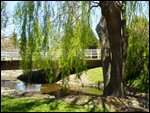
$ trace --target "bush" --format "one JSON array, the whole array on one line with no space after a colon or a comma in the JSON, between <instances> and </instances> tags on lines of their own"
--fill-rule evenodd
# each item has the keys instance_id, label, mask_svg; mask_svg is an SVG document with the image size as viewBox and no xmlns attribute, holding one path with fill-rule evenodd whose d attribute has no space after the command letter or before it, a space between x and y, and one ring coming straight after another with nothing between
<instances>
[{"instance_id":1,"label":"bush","mask_svg":"<svg viewBox=\"0 0 150 113\"><path fill-rule=\"evenodd\" d=\"M149 27L149 23L145 18L141 17L134 16L133 20L129 26L128 27L129 32L128 49L127 54L126 67L125 82L129 85L135 90L139 92L144 92L148 91L149 87Z\"/></svg>"}]
</instances>

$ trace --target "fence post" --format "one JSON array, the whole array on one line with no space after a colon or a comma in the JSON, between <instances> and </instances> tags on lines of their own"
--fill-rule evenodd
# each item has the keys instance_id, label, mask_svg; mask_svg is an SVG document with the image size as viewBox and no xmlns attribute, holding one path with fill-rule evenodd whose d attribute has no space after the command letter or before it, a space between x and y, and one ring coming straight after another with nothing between
<instances>
[{"instance_id":1,"label":"fence post","mask_svg":"<svg viewBox=\"0 0 150 113\"><path fill-rule=\"evenodd\" d=\"M90 58L92 59L92 49L91 52L91 56L90 54L91 57Z\"/></svg>"},{"instance_id":2,"label":"fence post","mask_svg":"<svg viewBox=\"0 0 150 113\"><path fill-rule=\"evenodd\" d=\"M6 53L6 61L7 59L7 51Z\"/></svg>"},{"instance_id":3,"label":"fence post","mask_svg":"<svg viewBox=\"0 0 150 113\"><path fill-rule=\"evenodd\" d=\"M98 53L100 53L99 49L97 49L98 55L98 59L100 59L100 54Z\"/></svg>"}]
</instances>

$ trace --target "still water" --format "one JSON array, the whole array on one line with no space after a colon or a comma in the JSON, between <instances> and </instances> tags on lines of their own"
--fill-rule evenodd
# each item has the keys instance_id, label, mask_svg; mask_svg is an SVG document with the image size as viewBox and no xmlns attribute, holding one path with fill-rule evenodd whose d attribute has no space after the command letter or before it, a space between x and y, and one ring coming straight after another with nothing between
<instances>
[{"instance_id":1,"label":"still water","mask_svg":"<svg viewBox=\"0 0 150 113\"><path fill-rule=\"evenodd\" d=\"M20 81L2 81L1 79L1 87L6 87L11 89L15 89L23 92L38 92L52 94L56 96L57 97L63 96L64 94L64 93L60 84L55 83L51 84L35 84L27 83ZM72 85L69 88L69 94L79 94L83 93L81 94L96 95L101 95L103 91L96 88L90 87L84 87Z\"/></svg>"},{"instance_id":2,"label":"still water","mask_svg":"<svg viewBox=\"0 0 150 113\"><path fill-rule=\"evenodd\" d=\"M40 90L41 84L33 84L27 83L20 81L20 82L16 84L16 89L21 91L28 92L34 92L32 91L36 92L40 92Z\"/></svg>"}]
</instances>

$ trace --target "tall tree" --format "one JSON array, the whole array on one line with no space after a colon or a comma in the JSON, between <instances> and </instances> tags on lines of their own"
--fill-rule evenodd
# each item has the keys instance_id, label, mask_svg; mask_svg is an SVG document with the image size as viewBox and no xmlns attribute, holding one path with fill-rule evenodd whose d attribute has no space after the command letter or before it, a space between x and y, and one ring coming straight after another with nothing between
<instances>
[{"instance_id":1,"label":"tall tree","mask_svg":"<svg viewBox=\"0 0 150 113\"><path fill-rule=\"evenodd\" d=\"M124 38L121 33L122 25L122 20L121 16L122 12L122 8L119 2L114 1L108 2L109 1L102 2L102 0L99 4L101 8L102 16L100 21L98 25L97 24L97 29L96 29L102 44L102 57L103 67L104 85L104 96L113 95L119 97L123 97L124 93L123 94L123 89L122 74L123 76L122 70L124 69L123 64L124 59L123 58L123 54L126 50L127 49L122 47L125 43ZM125 26L124 24L123 28Z\"/></svg>"},{"instance_id":2,"label":"tall tree","mask_svg":"<svg viewBox=\"0 0 150 113\"><path fill-rule=\"evenodd\" d=\"M104 96L113 95L118 97L122 97L124 96L123 87L123 80L122 80L125 73L125 68L127 52L128 42L128 30L126 26L128 20L128 24L132 18L133 17L132 12L138 12L134 10L136 10L136 6L137 6L141 6L139 2L138 5L136 1L132 2L120 1L121 2L115 1L110 1L112 2L106 1L100 1L99 4L100 8L101 6L102 17L100 22L97 27L97 31L100 37L98 38L103 38L104 36L104 40L100 41L102 42L103 49L102 50L103 71L104 79Z\"/></svg>"}]
</instances>

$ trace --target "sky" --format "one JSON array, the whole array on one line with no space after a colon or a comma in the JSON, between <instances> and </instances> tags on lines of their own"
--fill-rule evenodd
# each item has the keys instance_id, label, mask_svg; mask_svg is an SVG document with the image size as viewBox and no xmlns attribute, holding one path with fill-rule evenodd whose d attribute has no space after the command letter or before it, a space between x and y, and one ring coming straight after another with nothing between
<instances>
[{"instance_id":1,"label":"sky","mask_svg":"<svg viewBox=\"0 0 150 113\"><path fill-rule=\"evenodd\" d=\"M95 7L97 8L93 7L92 9L95 14L91 16L92 25L91 23L92 27L92 29L96 37L98 38L98 36L95 29L97 24L98 24L99 21L101 16L100 7ZM14 8L14 7L18 1L6 1L7 5L7 11L8 15L12 16L11 15L13 14ZM2 30L2 33L6 33L5 34L9 36L11 34L12 34L13 31L15 27L16 26L12 24L12 21L9 21L9 23L7 27L4 31L4 32ZM147 15L148 21L149 19L149 11L146 11L146 7L143 3L142 9L143 7L143 13L144 11ZM12 20L12 18L9 19Z\"/></svg>"},{"instance_id":2,"label":"sky","mask_svg":"<svg viewBox=\"0 0 150 113\"><path fill-rule=\"evenodd\" d=\"M94 8L96 7L92 8L92 9L94 12L92 13L96 13L95 14L91 16L92 22L91 26L92 24L92 29L96 37L98 38L98 36L95 29L97 24L98 24L98 23L100 19L101 13L100 12L100 8ZM12 34L14 30L15 26L15 25L12 24L12 18L8 19L10 20L6 29L1 32L7 35L5 36L8 36ZM18 1L6 1L7 5L7 14L11 16L10 17L12 16L14 10L14 6L16 5Z\"/></svg>"},{"instance_id":3,"label":"sky","mask_svg":"<svg viewBox=\"0 0 150 113\"><path fill-rule=\"evenodd\" d=\"M15 27L15 25L13 25L11 19L12 21L12 16L14 9L14 7L17 2L18 1L6 1L7 5L7 9L6 7L7 11L7 13L11 18L8 19L11 21L8 21L8 25L6 29L1 32L6 34L6 36L10 36L8 35L12 34L13 31Z\"/></svg>"}]
</instances>

